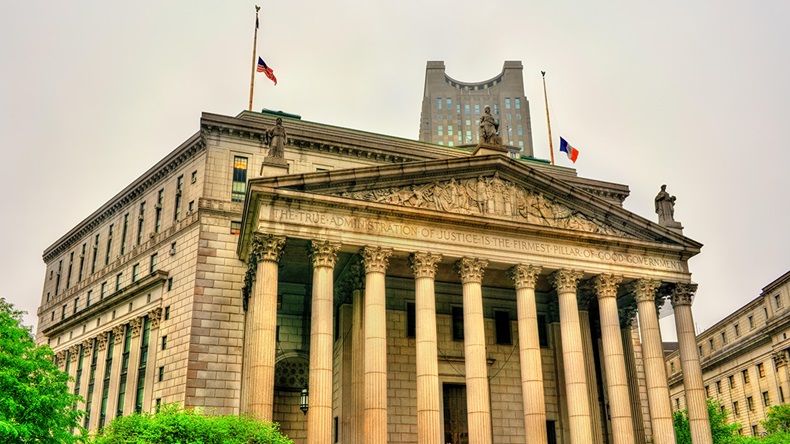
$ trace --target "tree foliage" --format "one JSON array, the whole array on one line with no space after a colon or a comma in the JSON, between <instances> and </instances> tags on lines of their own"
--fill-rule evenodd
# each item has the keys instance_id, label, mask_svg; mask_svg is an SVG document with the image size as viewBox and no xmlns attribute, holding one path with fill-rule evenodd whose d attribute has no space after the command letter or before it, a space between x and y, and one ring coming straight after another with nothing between
<instances>
[{"instance_id":1,"label":"tree foliage","mask_svg":"<svg viewBox=\"0 0 790 444\"><path fill-rule=\"evenodd\" d=\"M21 318L23 312L15 310L13 305L0 298L0 443L69 443L78 442L80 438L71 434L73 429L79 429L78 422L84 413L73 408L79 398L68 391L68 375L58 369L53 362L53 351L47 346L36 346L29 329L23 326Z\"/></svg>"},{"instance_id":2,"label":"tree foliage","mask_svg":"<svg viewBox=\"0 0 790 444\"><path fill-rule=\"evenodd\" d=\"M270 423L257 421L249 417L230 415L204 415L193 410L182 410L175 404L163 406L158 413L135 414L114 419L107 428L99 432L92 440L92 444L119 444L123 443L148 444L174 444L179 443L188 444L292 444L291 440L279 433L278 426Z\"/></svg>"},{"instance_id":3,"label":"tree foliage","mask_svg":"<svg viewBox=\"0 0 790 444\"><path fill-rule=\"evenodd\" d=\"M741 443L741 436L737 433L741 426L739 423L728 424L727 419L727 412L721 410L719 401L708 397L707 402L707 406L711 427L712 438L713 444L736 444ZM673 413L673 420L677 444L692 444L688 415L686 410L680 410Z\"/></svg>"},{"instance_id":4,"label":"tree foliage","mask_svg":"<svg viewBox=\"0 0 790 444\"><path fill-rule=\"evenodd\" d=\"M786 433L790 433L790 404L773 405L766 414L766 420L761 422L762 424L768 434Z\"/></svg>"}]
</instances>

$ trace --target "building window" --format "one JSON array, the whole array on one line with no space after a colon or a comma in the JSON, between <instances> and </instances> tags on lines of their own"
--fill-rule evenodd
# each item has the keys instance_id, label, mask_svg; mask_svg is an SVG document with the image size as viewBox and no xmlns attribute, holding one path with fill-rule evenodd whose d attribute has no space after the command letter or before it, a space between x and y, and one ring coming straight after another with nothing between
<instances>
[{"instance_id":1,"label":"building window","mask_svg":"<svg viewBox=\"0 0 790 444\"><path fill-rule=\"evenodd\" d=\"M758 374L760 378L764 378L766 375L764 365L763 363L758 363L757 366Z\"/></svg>"},{"instance_id":2,"label":"building window","mask_svg":"<svg viewBox=\"0 0 790 444\"><path fill-rule=\"evenodd\" d=\"M65 319L67 315L67 304L64 304L62 307L62 319Z\"/></svg>"},{"instance_id":3,"label":"building window","mask_svg":"<svg viewBox=\"0 0 790 444\"><path fill-rule=\"evenodd\" d=\"M66 287L64 288L69 289L70 287L70 281L72 272L73 264L74 252L70 253L68 270L66 280Z\"/></svg>"},{"instance_id":4,"label":"building window","mask_svg":"<svg viewBox=\"0 0 790 444\"><path fill-rule=\"evenodd\" d=\"M76 314L78 310L79 300L78 296L74 301L73 313Z\"/></svg>"},{"instance_id":5,"label":"building window","mask_svg":"<svg viewBox=\"0 0 790 444\"><path fill-rule=\"evenodd\" d=\"M106 287L107 283L106 281L102 283L100 287L100 299L101 301L104 297L106 293Z\"/></svg>"},{"instance_id":6,"label":"building window","mask_svg":"<svg viewBox=\"0 0 790 444\"><path fill-rule=\"evenodd\" d=\"M139 263L138 263L133 266L132 275L132 281L133 283L137 281L138 280L139 272L139 267L140 269Z\"/></svg>"},{"instance_id":7,"label":"building window","mask_svg":"<svg viewBox=\"0 0 790 444\"><path fill-rule=\"evenodd\" d=\"M161 349L164 350L167 348L167 335L163 335L161 339Z\"/></svg>"},{"instance_id":8,"label":"building window","mask_svg":"<svg viewBox=\"0 0 790 444\"><path fill-rule=\"evenodd\" d=\"M193 200L189 202L188 207L188 213L191 214L194 212L194 204L195 204L194 200Z\"/></svg>"},{"instance_id":9,"label":"building window","mask_svg":"<svg viewBox=\"0 0 790 444\"><path fill-rule=\"evenodd\" d=\"M464 329L463 308L455 306L452 309L452 328L453 340L458 341L464 340Z\"/></svg>"},{"instance_id":10,"label":"building window","mask_svg":"<svg viewBox=\"0 0 790 444\"><path fill-rule=\"evenodd\" d=\"M163 203L163 199L164 189L158 190L157 199L157 203L155 206L156 210L155 217L155 223L154 232L159 233L161 226L161 220Z\"/></svg>"},{"instance_id":11,"label":"building window","mask_svg":"<svg viewBox=\"0 0 790 444\"><path fill-rule=\"evenodd\" d=\"M701 345L699 346L698 347L698 352L700 357L704 356L703 355L703 349Z\"/></svg>"},{"instance_id":12,"label":"building window","mask_svg":"<svg viewBox=\"0 0 790 444\"><path fill-rule=\"evenodd\" d=\"M744 369L742 372L742 379L744 384L748 384L750 381L748 369Z\"/></svg>"},{"instance_id":13,"label":"building window","mask_svg":"<svg viewBox=\"0 0 790 444\"><path fill-rule=\"evenodd\" d=\"M136 245L141 245L143 233L144 226L144 222L145 202L141 202L139 211L137 229L137 234Z\"/></svg>"},{"instance_id":14,"label":"building window","mask_svg":"<svg viewBox=\"0 0 790 444\"><path fill-rule=\"evenodd\" d=\"M780 403L784 403L785 401L785 397L783 392L783 388L780 386L778 387L779 399Z\"/></svg>"},{"instance_id":15,"label":"building window","mask_svg":"<svg viewBox=\"0 0 790 444\"><path fill-rule=\"evenodd\" d=\"M740 336L739 328L739 324L735 324L734 326L734 330L735 336L736 338Z\"/></svg>"},{"instance_id":16,"label":"building window","mask_svg":"<svg viewBox=\"0 0 790 444\"><path fill-rule=\"evenodd\" d=\"M114 224L110 224L109 227L109 232L108 236L106 252L105 261L105 266L109 265L111 254L112 243L113 237L113 232Z\"/></svg>"},{"instance_id":17,"label":"building window","mask_svg":"<svg viewBox=\"0 0 790 444\"><path fill-rule=\"evenodd\" d=\"M241 226L241 222L237 221L231 221L230 226L230 234L234 235L238 235L240 234Z\"/></svg>"},{"instance_id":18,"label":"building window","mask_svg":"<svg viewBox=\"0 0 790 444\"><path fill-rule=\"evenodd\" d=\"M676 410L680 410L680 407L679 398L675 398L675 406Z\"/></svg>"},{"instance_id":19,"label":"building window","mask_svg":"<svg viewBox=\"0 0 790 444\"><path fill-rule=\"evenodd\" d=\"M727 339L726 332L724 331L722 331L721 334L722 345L727 344Z\"/></svg>"},{"instance_id":20,"label":"building window","mask_svg":"<svg viewBox=\"0 0 790 444\"><path fill-rule=\"evenodd\" d=\"M751 396L749 396L746 398L747 402L747 407L750 411L754 411L754 406L753 397Z\"/></svg>"},{"instance_id":21,"label":"building window","mask_svg":"<svg viewBox=\"0 0 790 444\"><path fill-rule=\"evenodd\" d=\"M61 278L62 262L62 260L59 261L58 269L56 277L55 293L56 297L59 291L59 287Z\"/></svg>"},{"instance_id":22,"label":"building window","mask_svg":"<svg viewBox=\"0 0 790 444\"><path fill-rule=\"evenodd\" d=\"M470 115L471 113L470 109L470 105L468 104L466 104L464 105L465 109L465 115Z\"/></svg>"},{"instance_id":23,"label":"building window","mask_svg":"<svg viewBox=\"0 0 790 444\"><path fill-rule=\"evenodd\" d=\"M436 101L437 105L437 109L442 109L442 98L437 98Z\"/></svg>"},{"instance_id":24,"label":"building window","mask_svg":"<svg viewBox=\"0 0 790 444\"><path fill-rule=\"evenodd\" d=\"M197 179L197 171L193 171L191 174L191 182L192 184L196 183Z\"/></svg>"},{"instance_id":25,"label":"building window","mask_svg":"<svg viewBox=\"0 0 790 444\"><path fill-rule=\"evenodd\" d=\"M763 405L766 406L766 407L770 405L770 400L769 393L768 391L764 391L763 393L762 391Z\"/></svg>"},{"instance_id":26,"label":"building window","mask_svg":"<svg viewBox=\"0 0 790 444\"><path fill-rule=\"evenodd\" d=\"M675 365L674 361L671 361L670 364L670 372L673 373L675 372Z\"/></svg>"},{"instance_id":27,"label":"building window","mask_svg":"<svg viewBox=\"0 0 790 444\"><path fill-rule=\"evenodd\" d=\"M232 202L243 202L246 191L248 161L247 157L235 156L234 157L232 185Z\"/></svg>"},{"instance_id":28,"label":"building window","mask_svg":"<svg viewBox=\"0 0 790 444\"><path fill-rule=\"evenodd\" d=\"M714 341L712 337L710 340L709 338L709 343L710 351L713 352L714 350Z\"/></svg>"},{"instance_id":29,"label":"building window","mask_svg":"<svg viewBox=\"0 0 790 444\"><path fill-rule=\"evenodd\" d=\"M774 296L775 306L778 309L782 308L782 302L781 298L779 294L778 294Z\"/></svg>"},{"instance_id":30,"label":"building window","mask_svg":"<svg viewBox=\"0 0 790 444\"><path fill-rule=\"evenodd\" d=\"M120 251L120 255L124 255L125 254L126 244L126 240L128 231L129 213L125 213L123 221L122 235Z\"/></svg>"},{"instance_id":31,"label":"building window","mask_svg":"<svg viewBox=\"0 0 790 444\"><path fill-rule=\"evenodd\" d=\"M122 273L118 273L116 276L116 281L115 290L116 292L120 290L121 286L122 278Z\"/></svg>"},{"instance_id":32,"label":"building window","mask_svg":"<svg viewBox=\"0 0 790 444\"><path fill-rule=\"evenodd\" d=\"M732 375L728 376L728 377L729 388L732 389L735 387L734 378L735 377Z\"/></svg>"},{"instance_id":33,"label":"building window","mask_svg":"<svg viewBox=\"0 0 790 444\"><path fill-rule=\"evenodd\" d=\"M517 135L522 136L523 136L523 128L521 124L518 124L517 127Z\"/></svg>"},{"instance_id":34,"label":"building window","mask_svg":"<svg viewBox=\"0 0 790 444\"><path fill-rule=\"evenodd\" d=\"M86 301L86 307L89 306L90 306L92 297L92 290L90 290L87 292Z\"/></svg>"},{"instance_id":35,"label":"building window","mask_svg":"<svg viewBox=\"0 0 790 444\"><path fill-rule=\"evenodd\" d=\"M738 401L734 401L732 405L733 405L733 412L735 415L739 415L739 410Z\"/></svg>"},{"instance_id":36,"label":"building window","mask_svg":"<svg viewBox=\"0 0 790 444\"><path fill-rule=\"evenodd\" d=\"M173 282L173 278L171 277L169 277L167 281L167 287L166 291L171 291L172 289Z\"/></svg>"},{"instance_id":37,"label":"building window","mask_svg":"<svg viewBox=\"0 0 790 444\"><path fill-rule=\"evenodd\" d=\"M158 370L158 382L159 382L163 381L164 377L164 366L160 366Z\"/></svg>"},{"instance_id":38,"label":"building window","mask_svg":"<svg viewBox=\"0 0 790 444\"><path fill-rule=\"evenodd\" d=\"M509 311L500 311L494 311L496 340L496 343L500 345L511 345L512 341L511 324L509 315Z\"/></svg>"},{"instance_id":39,"label":"building window","mask_svg":"<svg viewBox=\"0 0 790 444\"><path fill-rule=\"evenodd\" d=\"M416 338L416 310L414 302L406 302L406 338Z\"/></svg>"},{"instance_id":40,"label":"building window","mask_svg":"<svg viewBox=\"0 0 790 444\"><path fill-rule=\"evenodd\" d=\"M505 108L507 109L511 109L511 102L510 98L505 98Z\"/></svg>"},{"instance_id":41,"label":"building window","mask_svg":"<svg viewBox=\"0 0 790 444\"><path fill-rule=\"evenodd\" d=\"M706 397L710 397L710 389L708 385L705 385L705 389Z\"/></svg>"},{"instance_id":42,"label":"building window","mask_svg":"<svg viewBox=\"0 0 790 444\"><path fill-rule=\"evenodd\" d=\"M752 431L752 435L754 436L758 436L758 429L757 425L752 425L751 427Z\"/></svg>"},{"instance_id":43,"label":"building window","mask_svg":"<svg viewBox=\"0 0 790 444\"><path fill-rule=\"evenodd\" d=\"M164 318L165 320L169 320L170 316L170 306L166 306L164 312Z\"/></svg>"},{"instance_id":44,"label":"building window","mask_svg":"<svg viewBox=\"0 0 790 444\"><path fill-rule=\"evenodd\" d=\"M545 348L549 347L548 331L546 317L545 315L537 315L539 346Z\"/></svg>"},{"instance_id":45,"label":"building window","mask_svg":"<svg viewBox=\"0 0 790 444\"><path fill-rule=\"evenodd\" d=\"M158 258L158 253L154 253L150 258L150 262L149 273L152 274L156 271L157 262Z\"/></svg>"},{"instance_id":46,"label":"building window","mask_svg":"<svg viewBox=\"0 0 790 444\"><path fill-rule=\"evenodd\" d=\"M437 128L437 132L439 137L443 136L443 127L442 125L438 125Z\"/></svg>"},{"instance_id":47,"label":"building window","mask_svg":"<svg viewBox=\"0 0 790 444\"><path fill-rule=\"evenodd\" d=\"M182 197L183 175L179 175L177 179L177 185L175 199L175 204L173 220L178 221L180 217L181 209Z\"/></svg>"},{"instance_id":48,"label":"building window","mask_svg":"<svg viewBox=\"0 0 790 444\"><path fill-rule=\"evenodd\" d=\"M474 106L475 110L475 115L480 115L480 106L479 104L475 104Z\"/></svg>"},{"instance_id":49,"label":"building window","mask_svg":"<svg viewBox=\"0 0 790 444\"><path fill-rule=\"evenodd\" d=\"M448 125L447 130L447 135L449 136L453 136L453 127L452 125Z\"/></svg>"},{"instance_id":50,"label":"building window","mask_svg":"<svg viewBox=\"0 0 790 444\"><path fill-rule=\"evenodd\" d=\"M515 108L520 110L521 106L520 98L516 98L514 99L515 103Z\"/></svg>"},{"instance_id":51,"label":"building window","mask_svg":"<svg viewBox=\"0 0 790 444\"><path fill-rule=\"evenodd\" d=\"M749 328L752 329L754 328L753 316L749 315L747 319L748 319Z\"/></svg>"},{"instance_id":52,"label":"building window","mask_svg":"<svg viewBox=\"0 0 790 444\"><path fill-rule=\"evenodd\" d=\"M79 283L82 279L83 277L85 258L87 244L83 242L81 253L79 257L79 263L78 281Z\"/></svg>"},{"instance_id":53,"label":"building window","mask_svg":"<svg viewBox=\"0 0 790 444\"><path fill-rule=\"evenodd\" d=\"M722 393L721 388L721 381L719 380L715 382L717 394L721 394Z\"/></svg>"}]
</instances>

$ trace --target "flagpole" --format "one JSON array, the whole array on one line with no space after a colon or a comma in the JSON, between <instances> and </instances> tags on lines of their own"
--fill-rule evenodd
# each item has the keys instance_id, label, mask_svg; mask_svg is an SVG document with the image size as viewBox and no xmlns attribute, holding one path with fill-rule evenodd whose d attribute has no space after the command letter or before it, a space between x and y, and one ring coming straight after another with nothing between
<instances>
[{"instance_id":1,"label":"flagpole","mask_svg":"<svg viewBox=\"0 0 790 444\"><path fill-rule=\"evenodd\" d=\"M252 111L253 101L254 82L256 70L257 39L258 27L259 25L258 12L261 6L255 5L256 15L254 37L252 55L251 79L250 84L249 107L249 111Z\"/></svg>"},{"instance_id":2,"label":"flagpole","mask_svg":"<svg viewBox=\"0 0 790 444\"><path fill-rule=\"evenodd\" d=\"M545 71L541 71L543 83L544 95L544 99L546 111L547 124L548 128L548 137L549 141L550 153L551 164L554 165L553 145L549 113L549 110L547 97L545 77Z\"/></svg>"}]
</instances>

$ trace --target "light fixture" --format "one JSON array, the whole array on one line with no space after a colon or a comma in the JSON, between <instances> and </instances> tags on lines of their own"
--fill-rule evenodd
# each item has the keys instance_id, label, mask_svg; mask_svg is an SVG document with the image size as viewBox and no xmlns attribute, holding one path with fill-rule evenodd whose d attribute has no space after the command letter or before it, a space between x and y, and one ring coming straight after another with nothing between
<instances>
[{"instance_id":1,"label":"light fixture","mask_svg":"<svg viewBox=\"0 0 790 444\"><path fill-rule=\"evenodd\" d=\"M300 410L306 415L307 412L309 407L309 395L308 388L305 386L306 387L302 389L300 396Z\"/></svg>"}]
</instances>

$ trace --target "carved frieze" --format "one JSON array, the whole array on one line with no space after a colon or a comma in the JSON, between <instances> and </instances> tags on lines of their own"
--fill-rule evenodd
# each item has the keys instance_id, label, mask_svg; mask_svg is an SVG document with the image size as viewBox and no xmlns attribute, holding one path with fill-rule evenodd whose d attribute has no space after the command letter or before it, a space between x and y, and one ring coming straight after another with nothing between
<instances>
[{"instance_id":1,"label":"carved frieze","mask_svg":"<svg viewBox=\"0 0 790 444\"><path fill-rule=\"evenodd\" d=\"M347 198L462 214L476 214L511 219L538 225L601 234L633 238L631 235L590 218L571 208L541 193L502 179L495 172L493 176L444 181L437 181L432 183L352 192L343 192L338 195Z\"/></svg>"},{"instance_id":2,"label":"carved frieze","mask_svg":"<svg viewBox=\"0 0 790 444\"><path fill-rule=\"evenodd\" d=\"M337 252L340 247L340 245L326 241L319 241L313 240L311 242L310 255L312 262L314 268L324 267L329 268L334 268L337 258Z\"/></svg>"},{"instance_id":3,"label":"carved frieze","mask_svg":"<svg viewBox=\"0 0 790 444\"><path fill-rule=\"evenodd\" d=\"M376 272L381 273L385 273L388 266L388 262L389 258L392 253L392 249L384 249L380 247L364 247L359 253L362 257L366 274L367 273L372 273Z\"/></svg>"},{"instance_id":4,"label":"carved frieze","mask_svg":"<svg viewBox=\"0 0 790 444\"><path fill-rule=\"evenodd\" d=\"M485 269L488 265L488 260L473 258L462 258L457 261L454 266L455 270L461 278L462 284L471 283L481 283Z\"/></svg>"},{"instance_id":5,"label":"carved frieze","mask_svg":"<svg viewBox=\"0 0 790 444\"><path fill-rule=\"evenodd\" d=\"M524 264L520 264L510 268L508 271L509 278L514 282L516 290L523 289L535 289L537 278L541 270L541 266L528 265Z\"/></svg>"},{"instance_id":6,"label":"carved frieze","mask_svg":"<svg viewBox=\"0 0 790 444\"><path fill-rule=\"evenodd\" d=\"M429 278L434 279L439 264L442 258L441 254L424 253L414 253L409 256L409 262L414 274L415 279L420 278Z\"/></svg>"}]
</instances>

